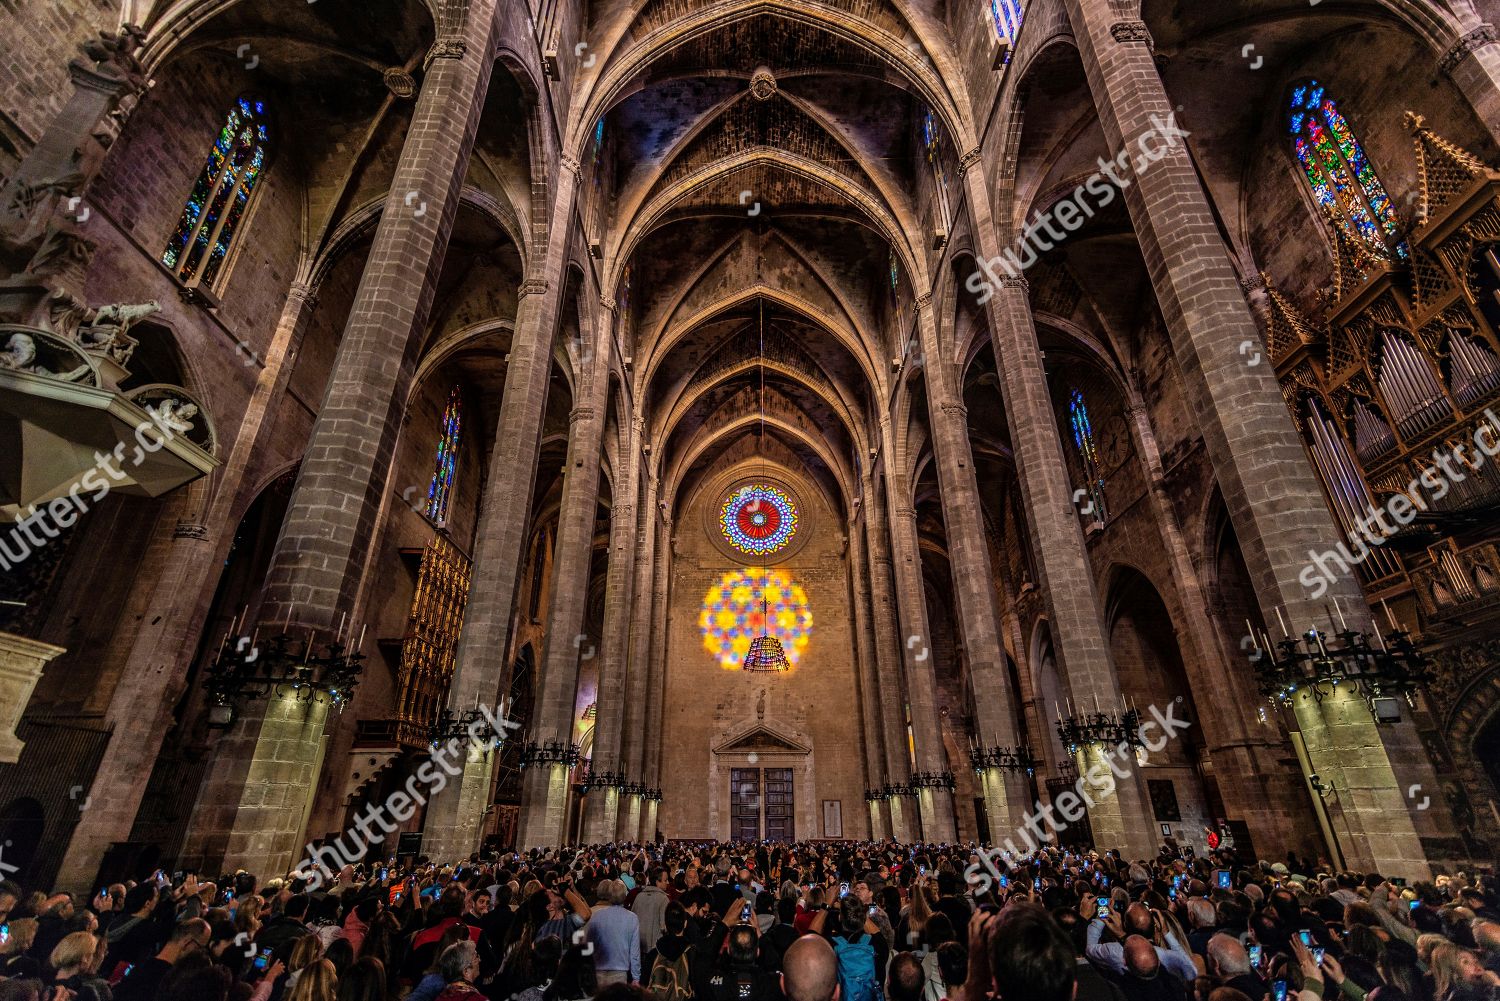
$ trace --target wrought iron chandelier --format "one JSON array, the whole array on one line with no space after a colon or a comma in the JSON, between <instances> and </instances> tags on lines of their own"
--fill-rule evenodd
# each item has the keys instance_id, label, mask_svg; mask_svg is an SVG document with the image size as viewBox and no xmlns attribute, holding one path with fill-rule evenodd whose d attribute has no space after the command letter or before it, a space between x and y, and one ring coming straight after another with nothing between
<instances>
[{"instance_id":1,"label":"wrought iron chandelier","mask_svg":"<svg viewBox=\"0 0 1500 1001\"><path fill-rule=\"evenodd\" d=\"M1098 745L1118 746L1123 743L1129 746L1141 745L1139 715L1135 709L1129 708L1117 712L1113 710L1081 714L1057 719L1057 732L1070 754L1076 753L1080 747Z\"/></svg>"},{"instance_id":2,"label":"wrought iron chandelier","mask_svg":"<svg viewBox=\"0 0 1500 1001\"><path fill-rule=\"evenodd\" d=\"M1036 761L1030 749L1024 746L1011 747L1003 746L979 747L977 743L971 746L970 752L972 767L977 774L983 774L986 770L993 769L1010 772L1024 772L1028 775L1033 775L1036 765Z\"/></svg>"},{"instance_id":3,"label":"wrought iron chandelier","mask_svg":"<svg viewBox=\"0 0 1500 1001\"><path fill-rule=\"evenodd\" d=\"M233 725L237 706L246 700L292 697L299 701L326 701L340 711L347 705L362 673L363 654L358 653L359 641L352 650L345 648L341 622L341 629L330 642L318 643L311 629L301 639L284 631L261 645L258 630L250 637L241 636L231 648L228 636L239 629L233 624L225 636L212 664L206 670L204 683L209 696L209 727L224 730Z\"/></svg>"},{"instance_id":4,"label":"wrought iron chandelier","mask_svg":"<svg viewBox=\"0 0 1500 1001\"><path fill-rule=\"evenodd\" d=\"M784 672L790 670L790 662L779 638L770 634L768 599L763 584L762 591L762 635L753 638L741 669L748 672L767 673ZM757 457L765 435L765 379L763 359L764 355L764 303L760 302L758 312L759 345L757 358L760 376L760 413L761 433L757 443Z\"/></svg>"},{"instance_id":5,"label":"wrought iron chandelier","mask_svg":"<svg viewBox=\"0 0 1500 1001\"><path fill-rule=\"evenodd\" d=\"M504 743L505 735L497 731L490 721L488 712L477 705L477 701L475 706L456 715L448 706L442 710L429 728L429 745L434 748L446 742L469 740L494 748Z\"/></svg>"},{"instance_id":6,"label":"wrought iron chandelier","mask_svg":"<svg viewBox=\"0 0 1500 1001\"><path fill-rule=\"evenodd\" d=\"M1385 608L1391 629L1384 635L1377 629L1369 634L1349 629L1339 609L1341 630L1328 635L1313 627L1299 637L1288 636L1273 644L1263 632L1249 656L1262 693L1277 707L1292 707L1298 693L1319 703L1343 690L1358 692L1377 722L1399 722L1401 699L1414 706L1414 693L1434 676L1428 659L1411 641L1410 635Z\"/></svg>"},{"instance_id":7,"label":"wrought iron chandelier","mask_svg":"<svg viewBox=\"0 0 1500 1001\"><path fill-rule=\"evenodd\" d=\"M527 743L523 749L520 765L523 769L539 764L564 764L571 767L577 764L580 759L580 748L578 744L553 740L549 740L540 744L534 741Z\"/></svg>"}]
</instances>

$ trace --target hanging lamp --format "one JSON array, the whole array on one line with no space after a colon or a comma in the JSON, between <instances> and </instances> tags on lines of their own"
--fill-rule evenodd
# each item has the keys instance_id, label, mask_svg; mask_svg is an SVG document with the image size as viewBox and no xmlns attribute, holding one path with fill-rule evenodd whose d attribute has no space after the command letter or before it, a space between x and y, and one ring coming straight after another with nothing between
<instances>
[{"instance_id":1,"label":"hanging lamp","mask_svg":"<svg viewBox=\"0 0 1500 1001\"><path fill-rule=\"evenodd\" d=\"M765 583L762 587L762 635L753 638L742 666L743 671L761 673L784 672L790 670L790 664L780 639L770 634L768 604ZM756 447L758 459L765 432L765 383L764 358L764 305L762 299L758 305L758 367L760 378L760 433ZM764 501L758 498L752 502L754 511Z\"/></svg>"}]
</instances>

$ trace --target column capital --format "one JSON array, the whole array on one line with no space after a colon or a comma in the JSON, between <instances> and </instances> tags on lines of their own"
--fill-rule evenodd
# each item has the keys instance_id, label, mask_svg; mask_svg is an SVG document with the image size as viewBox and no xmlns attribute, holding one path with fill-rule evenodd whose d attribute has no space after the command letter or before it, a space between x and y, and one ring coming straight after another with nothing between
<instances>
[{"instance_id":1,"label":"column capital","mask_svg":"<svg viewBox=\"0 0 1500 1001\"><path fill-rule=\"evenodd\" d=\"M518 297L524 297L530 295L539 295L544 294L548 291L549 283L546 279L531 278L523 281L520 286L518 293Z\"/></svg>"},{"instance_id":2,"label":"column capital","mask_svg":"<svg viewBox=\"0 0 1500 1001\"><path fill-rule=\"evenodd\" d=\"M1242 291L1248 294L1253 291L1266 288L1265 276L1262 274L1257 273L1252 275L1238 279L1238 283Z\"/></svg>"},{"instance_id":3,"label":"column capital","mask_svg":"<svg viewBox=\"0 0 1500 1001\"><path fill-rule=\"evenodd\" d=\"M428 62L438 59L463 59L467 52L467 42L461 38L451 37L436 39L427 55Z\"/></svg>"},{"instance_id":4,"label":"column capital","mask_svg":"<svg viewBox=\"0 0 1500 1001\"><path fill-rule=\"evenodd\" d=\"M389 92L398 99L410 99L416 92L416 86L412 75L403 68L398 66L392 66L383 71L382 78Z\"/></svg>"},{"instance_id":5,"label":"column capital","mask_svg":"<svg viewBox=\"0 0 1500 1001\"><path fill-rule=\"evenodd\" d=\"M981 148L977 146L965 152L959 157L958 168L960 177L963 177L971 167L980 162L981 158Z\"/></svg>"},{"instance_id":6,"label":"column capital","mask_svg":"<svg viewBox=\"0 0 1500 1001\"><path fill-rule=\"evenodd\" d=\"M1029 282L1024 276L1016 275L1000 275L998 283L999 287L1004 288L1018 288L1029 294L1030 289Z\"/></svg>"},{"instance_id":7,"label":"column capital","mask_svg":"<svg viewBox=\"0 0 1500 1001\"><path fill-rule=\"evenodd\" d=\"M1445 74L1450 74L1456 66L1477 49L1500 40L1500 35L1493 24L1485 23L1462 35L1439 59L1439 69Z\"/></svg>"},{"instance_id":8,"label":"column capital","mask_svg":"<svg viewBox=\"0 0 1500 1001\"><path fill-rule=\"evenodd\" d=\"M581 169L581 164L579 160L570 154L565 154L560 157L560 166L571 173L576 177L580 175Z\"/></svg>"},{"instance_id":9,"label":"column capital","mask_svg":"<svg viewBox=\"0 0 1500 1001\"><path fill-rule=\"evenodd\" d=\"M298 280L294 280L289 285L287 292L287 301L297 300L300 305L307 306L314 306L318 299L316 290L312 284Z\"/></svg>"},{"instance_id":10,"label":"column capital","mask_svg":"<svg viewBox=\"0 0 1500 1001\"><path fill-rule=\"evenodd\" d=\"M617 312L617 301L612 297L601 295L600 300L600 304L602 308L612 313Z\"/></svg>"},{"instance_id":11,"label":"column capital","mask_svg":"<svg viewBox=\"0 0 1500 1001\"><path fill-rule=\"evenodd\" d=\"M914 508L905 504L896 504L892 509L894 515L899 518L907 520L915 521L916 517L916 513Z\"/></svg>"},{"instance_id":12,"label":"column capital","mask_svg":"<svg viewBox=\"0 0 1500 1001\"><path fill-rule=\"evenodd\" d=\"M573 407L569 417L570 424L594 419L596 412L593 407L585 405Z\"/></svg>"},{"instance_id":13,"label":"column capital","mask_svg":"<svg viewBox=\"0 0 1500 1001\"><path fill-rule=\"evenodd\" d=\"M924 292L914 298L914 303L919 310L925 310L931 306L933 299L932 293L930 292Z\"/></svg>"},{"instance_id":14,"label":"column capital","mask_svg":"<svg viewBox=\"0 0 1500 1001\"><path fill-rule=\"evenodd\" d=\"M1141 20L1121 20L1111 24L1110 31L1111 35L1118 44L1144 43L1148 49L1154 50L1154 43L1146 23Z\"/></svg>"},{"instance_id":15,"label":"column capital","mask_svg":"<svg viewBox=\"0 0 1500 1001\"><path fill-rule=\"evenodd\" d=\"M946 402L941 405L941 410L944 414L964 420L967 415L967 406L960 402Z\"/></svg>"},{"instance_id":16,"label":"column capital","mask_svg":"<svg viewBox=\"0 0 1500 1001\"><path fill-rule=\"evenodd\" d=\"M207 527L202 524L179 522L173 532L173 539L191 539L201 541L207 540L209 536Z\"/></svg>"}]
</instances>

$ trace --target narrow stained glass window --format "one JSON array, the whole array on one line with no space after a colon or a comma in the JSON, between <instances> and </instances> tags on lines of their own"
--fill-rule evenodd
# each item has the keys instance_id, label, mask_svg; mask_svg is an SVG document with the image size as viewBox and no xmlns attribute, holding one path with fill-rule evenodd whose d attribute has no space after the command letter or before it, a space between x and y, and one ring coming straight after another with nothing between
<instances>
[{"instance_id":1,"label":"narrow stained glass window","mask_svg":"<svg viewBox=\"0 0 1500 1001\"><path fill-rule=\"evenodd\" d=\"M178 223L160 259L183 281L211 286L220 274L265 167L271 139L265 104L258 97L240 97L231 109L188 199Z\"/></svg>"},{"instance_id":2,"label":"narrow stained glass window","mask_svg":"<svg viewBox=\"0 0 1500 1001\"><path fill-rule=\"evenodd\" d=\"M1087 482L1087 488L1093 507L1091 513L1096 520L1102 522L1107 520L1104 492L1104 480L1101 469L1088 407L1081 390L1073 389L1069 401L1069 418L1075 444L1081 460Z\"/></svg>"},{"instance_id":3,"label":"narrow stained glass window","mask_svg":"<svg viewBox=\"0 0 1500 1001\"><path fill-rule=\"evenodd\" d=\"M1013 47L1023 19L1022 0L990 0L990 7L996 33L1000 40Z\"/></svg>"},{"instance_id":4,"label":"narrow stained glass window","mask_svg":"<svg viewBox=\"0 0 1500 1001\"><path fill-rule=\"evenodd\" d=\"M442 417L442 430L436 453L434 473L430 484L425 514L431 521L440 526L446 524L449 506L456 476L456 470L462 423L462 407L459 387L455 386L450 392Z\"/></svg>"},{"instance_id":5,"label":"narrow stained glass window","mask_svg":"<svg viewBox=\"0 0 1500 1001\"><path fill-rule=\"evenodd\" d=\"M922 136L923 146L933 175L935 187L935 223L945 231L950 216L948 182L944 161L944 145L940 127L932 110L928 107L924 112L922 123Z\"/></svg>"},{"instance_id":6,"label":"narrow stained glass window","mask_svg":"<svg viewBox=\"0 0 1500 1001\"><path fill-rule=\"evenodd\" d=\"M1400 235L1398 219L1391 200L1346 118L1318 81L1310 81L1293 88L1288 114L1288 128L1293 141L1293 150L1316 201L1332 223L1378 258L1406 258L1409 250Z\"/></svg>"}]
</instances>

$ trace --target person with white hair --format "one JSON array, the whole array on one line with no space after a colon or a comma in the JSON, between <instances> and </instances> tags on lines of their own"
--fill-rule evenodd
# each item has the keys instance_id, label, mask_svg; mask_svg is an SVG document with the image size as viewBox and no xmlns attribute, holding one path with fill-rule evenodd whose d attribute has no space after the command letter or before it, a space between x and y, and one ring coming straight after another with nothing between
<instances>
[{"instance_id":1,"label":"person with white hair","mask_svg":"<svg viewBox=\"0 0 1500 1001\"><path fill-rule=\"evenodd\" d=\"M640 922L636 914L622 906L629 892L620 880L604 879L598 885L596 891L599 899L582 931L583 941L592 946L591 951L585 946L585 954L592 955L599 989L615 983L639 983L641 970Z\"/></svg>"}]
</instances>

